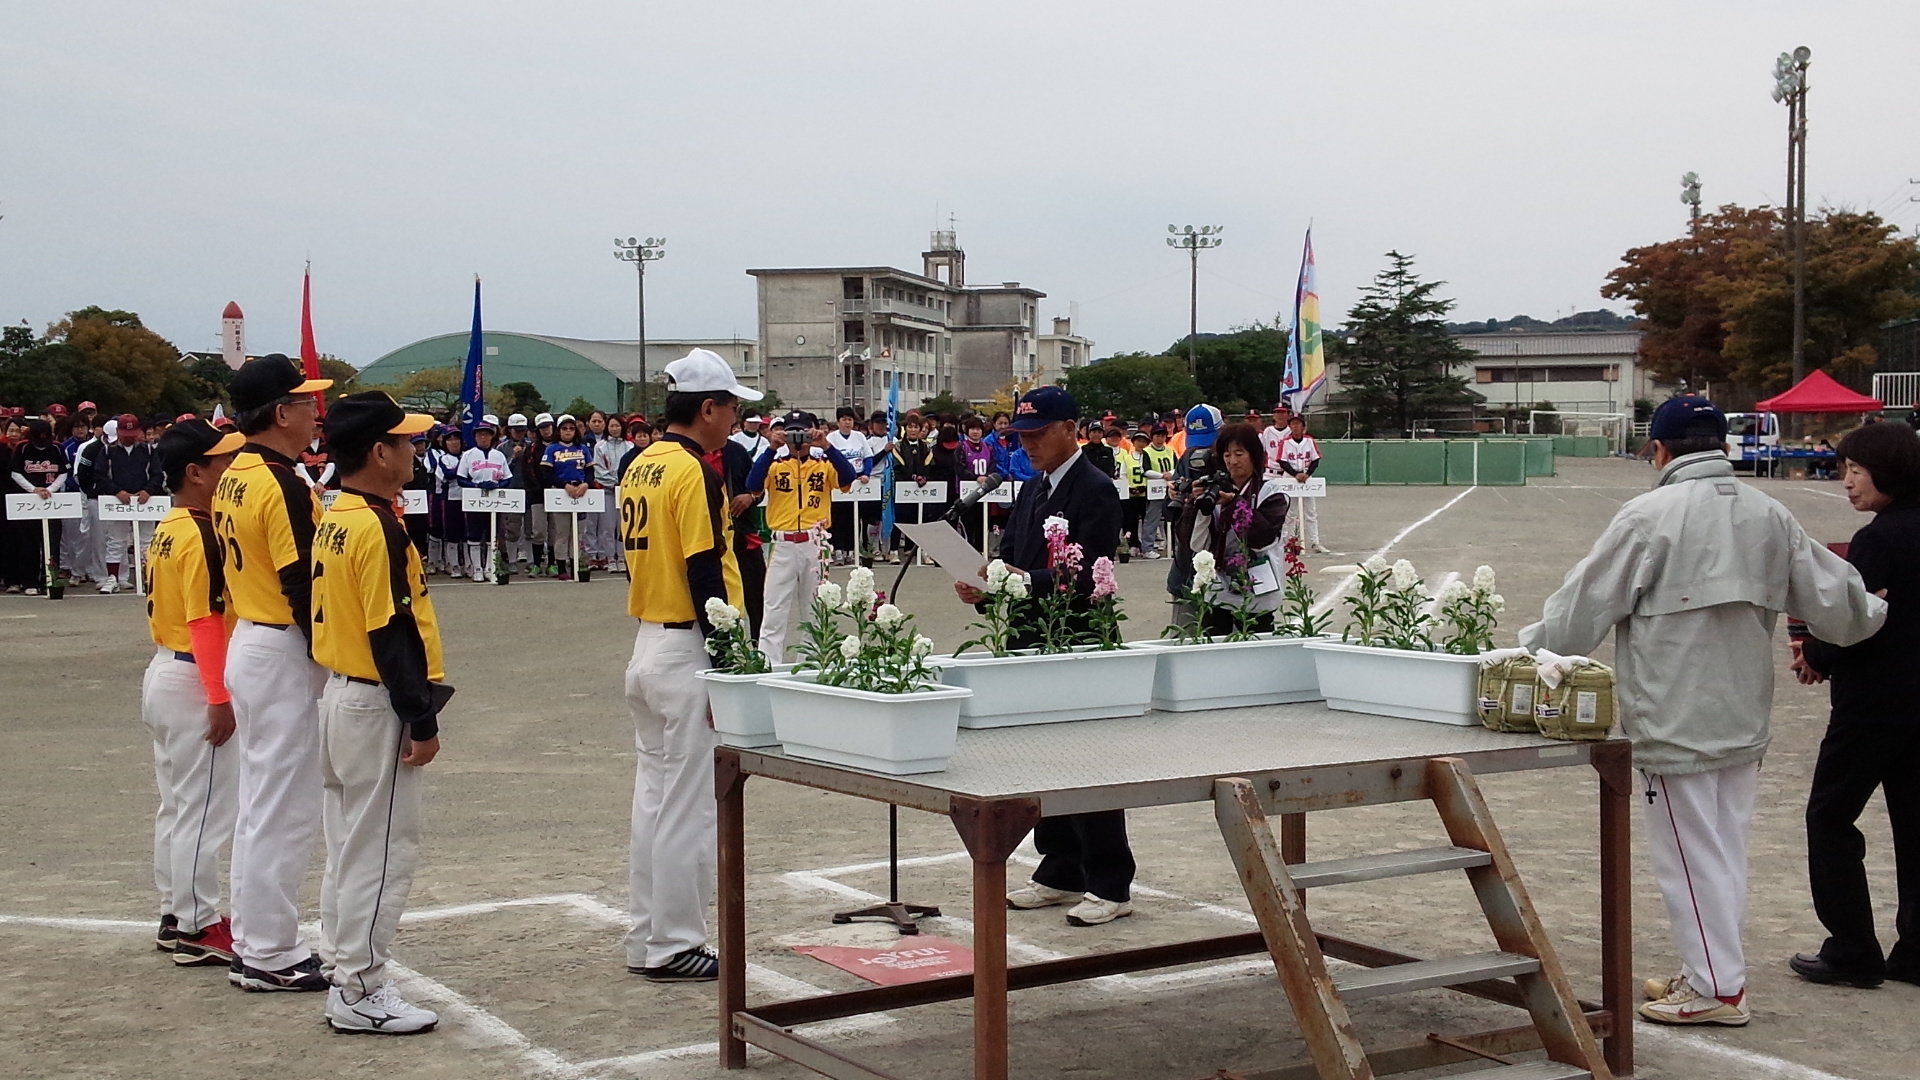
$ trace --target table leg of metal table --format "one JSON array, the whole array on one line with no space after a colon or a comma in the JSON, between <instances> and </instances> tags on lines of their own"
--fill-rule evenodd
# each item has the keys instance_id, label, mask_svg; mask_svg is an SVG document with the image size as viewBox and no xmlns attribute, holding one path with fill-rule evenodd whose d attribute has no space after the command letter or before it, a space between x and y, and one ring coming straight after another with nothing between
<instances>
[{"instance_id":1,"label":"table leg of metal table","mask_svg":"<svg viewBox=\"0 0 1920 1080\"><path fill-rule=\"evenodd\" d=\"M1603 1049L1609 1067L1616 1076L1631 1074L1634 1061L1633 1032L1634 1014L1631 852L1631 802L1634 789L1630 746L1624 742L1595 748L1594 765L1599 773L1602 1004L1612 1014L1611 1031Z\"/></svg>"},{"instance_id":2,"label":"table leg of metal table","mask_svg":"<svg viewBox=\"0 0 1920 1080\"><path fill-rule=\"evenodd\" d=\"M1006 869L1008 857L1039 820L1039 802L1031 799L981 800L955 797L952 801L951 818L974 863L973 885L974 1013L974 1080L1006 1080L1009 1073Z\"/></svg>"},{"instance_id":3,"label":"table leg of metal table","mask_svg":"<svg viewBox=\"0 0 1920 1080\"><path fill-rule=\"evenodd\" d=\"M1307 840L1307 815L1303 813L1280 814L1278 835L1279 849L1283 860L1288 866L1306 862ZM1307 895L1304 889L1297 892L1302 907L1306 907Z\"/></svg>"},{"instance_id":4,"label":"table leg of metal table","mask_svg":"<svg viewBox=\"0 0 1920 1080\"><path fill-rule=\"evenodd\" d=\"M721 1064L725 1069L744 1069L747 1064L747 1044L733 1033L734 1015L747 1007L746 980L744 826L744 784L747 776L740 771L738 753L724 746L716 751L715 788L717 803L719 954L721 970L719 984L720 1027L719 1040Z\"/></svg>"}]
</instances>

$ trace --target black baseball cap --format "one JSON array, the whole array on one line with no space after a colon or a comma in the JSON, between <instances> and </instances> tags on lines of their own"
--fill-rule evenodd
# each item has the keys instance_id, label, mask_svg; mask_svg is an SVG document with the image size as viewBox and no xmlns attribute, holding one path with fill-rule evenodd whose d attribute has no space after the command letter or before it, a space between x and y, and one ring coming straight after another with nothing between
<instances>
[{"instance_id":1,"label":"black baseball cap","mask_svg":"<svg viewBox=\"0 0 1920 1080\"><path fill-rule=\"evenodd\" d=\"M427 431L435 424L431 415L408 413L385 392L367 391L342 397L331 406L324 421L325 436L329 446L341 451L365 449L389 435L412 435Z\"/></svg>"},{"instance_id":2,"label":"black baseball cap","mask_svg":"<svg viewBox=\"0 0 1920 1080\"><path fill-rule=\"evenodd\" d=\"M247 439L237 431L223 432L204 419L195 418L176 423L163 433L157 442L157 448L164 470L170 474L180 473L189 464L202 463L208 458L238 451Z\"/></svg>"},{"instance_id":3,"label":"black baseball cap","mask_svg":"<svg viewBox=\"0 0 1920 1080\"><path fill-rule=\"evenodd\" d=\"M284 354L274 353L256 358L242 365L232 376L228 388L236 412L244 412L267 405L287 396L322 391L334 386L330 379L308 379L297 363Z\"/></svg>"},{"instance_id":4,"label":"black baseball cap","mask_svg":"<svg viewBox=\"0 0 1920 1080\"><path fill-rule=\"evenodd\" d=\"M1042 386L1031 390L1021 396L1016 404L1010 426L1016 431L1029 431L1038 429L1052 423L1064 421L1077 421L1081 415L1077 401L1065 390L1055 386Z\"/></svg>"},{"instance_id":5,"label":"black baseball cap","mask_svg":"<svg viewBox=\"0 0 1920 1080\"><path fill-rule=\"evenodd\" d=\"M786 429L807 429L815 426L818 422L816 417L812 413L796 409L785 414L781 421L782 427Z\"/></svg>"}]
</instances>

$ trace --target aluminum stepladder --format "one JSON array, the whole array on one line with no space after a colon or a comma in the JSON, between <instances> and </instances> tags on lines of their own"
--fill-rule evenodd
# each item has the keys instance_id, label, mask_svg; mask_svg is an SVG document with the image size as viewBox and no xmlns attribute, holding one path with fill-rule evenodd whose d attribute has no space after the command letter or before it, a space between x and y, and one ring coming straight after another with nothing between
<instances>
[{"instance_id":1,"label":"aluminum stepladder","mask_svg":"<svg viewBox=\"0 0 1920 1080\"><path fill-rule=\"evenodd\" d=\"M1426 785L1452 846L1287 865L1252 782L1241 777L1215 780L1215 815L1320 1080L1372 1080L1376 1075L1347 1012L1346 1001L1511 977L1549 1060L1510 1064L1453 1075L1449 1080L1612 1080L1596 1040L1518 874L1469 767L1459 758L1434 758L1426 763ZM1306 911L1303 889L1454 870L1466 872L1500 951L1332 973Z\"/></svg>"}]
</instances>

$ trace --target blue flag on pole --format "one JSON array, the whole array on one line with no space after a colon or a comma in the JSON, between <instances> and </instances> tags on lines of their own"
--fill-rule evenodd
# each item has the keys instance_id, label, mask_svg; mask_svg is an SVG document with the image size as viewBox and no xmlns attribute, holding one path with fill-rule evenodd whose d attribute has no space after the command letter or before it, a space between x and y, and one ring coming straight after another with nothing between
<instances>
[{"instance_id":1,"label":"blue flag on pole","mask_svg":"<svg viewBox=\"0 0 1920 1080\"><path fill-rule=\"evenodd\" d=\"M481 311L481 282L476 273L474 282L474 297L471 335L462 380L460 395L462 415L460 420L464 445L473 446L473 429L485 411L484 393L482 320Z\"/></svg>"},{"instance_id":2,"label":"blue flag on pole","mask_svg":"<svg viewBox=\"0 0 1920 1080\"><path fill-rule=\"evenodd\" d=\"M895 527L896 511L894 493L893 453L888 451L883 462L882 481L882 492L883 506L881 515L880 536L881 554L890 549L892 533ZM890 444L897 439L899 389L897 373L889 373L888 405L886 414L887 440Z\"/></svg>"}]
</instances>

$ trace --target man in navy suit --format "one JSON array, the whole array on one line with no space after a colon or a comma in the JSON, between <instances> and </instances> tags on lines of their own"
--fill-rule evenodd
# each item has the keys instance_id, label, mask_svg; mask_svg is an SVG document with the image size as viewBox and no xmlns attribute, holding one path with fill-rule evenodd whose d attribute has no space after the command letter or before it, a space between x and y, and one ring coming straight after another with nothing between
<instances>
[{"instance_id":1,"label":"man in navy suit","mask_svg":"<svg viewBox=\"0 0 1920 1080\"><path fill-rule=\"evenodd\" d=\"M1017 401L1012 426L1037 475L1025 481L1009 515L999 552L1005 564L1027 577L1030 596L1056 588L1048 563L1043 525L1048 517L1065 517L1070 541L1081 546L1084 564L1072 587L1077 608L1090 604L1093 561L1115 556L1121 535L1122 509L1114 480L1086 458L1077 440L1078 405L1066 391L1049 385L1030 390ZM1035 830L1035 843L1043 858L1029 883L1008 893L1008 905L1017 909L1032 909L1079 901L1066 914L1070 926L1100 925L1131 914L1130 891L1135 865L1127 838L1124 810L1044 817ZM1029 601L1015 607L1015 648L1036 644L1033 604ZM963 601L978 604L986 598L978 589L958 582L955 589Z\"/></svg>"}]
</instances>

